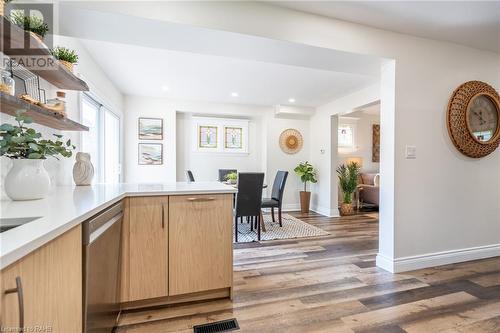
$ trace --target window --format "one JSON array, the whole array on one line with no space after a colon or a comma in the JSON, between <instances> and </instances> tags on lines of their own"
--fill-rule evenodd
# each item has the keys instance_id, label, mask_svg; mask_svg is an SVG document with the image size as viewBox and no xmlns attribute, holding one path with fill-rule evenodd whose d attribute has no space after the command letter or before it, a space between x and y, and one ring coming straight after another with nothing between
<instances>
[{"instance_id":1,"label":"window","mask_svg":"<svg viewBox=\"0 0 500 333\"><path fill-rule=\"evenodd\" d=\"M343 125L343 124L338 126L338 146L341 147L353 147L354 145L354 130L352 125Z\"/></svg>"},{"instance_id":2,"label":"window","mask_svg":"<svg viewBox=\"0 0 500 333\"><path fill-rule=\"evenodd\" d=\"M81 111L82 115L82 123L89 128L89 132L82 132L82 151L87 152L91 155L91 160L94 166L95 171L94 182L117 183L120 181L121 168L120 157L120 119L117 115L93 98L86 94L83 94Z\"/></svg>"}]
</instances>

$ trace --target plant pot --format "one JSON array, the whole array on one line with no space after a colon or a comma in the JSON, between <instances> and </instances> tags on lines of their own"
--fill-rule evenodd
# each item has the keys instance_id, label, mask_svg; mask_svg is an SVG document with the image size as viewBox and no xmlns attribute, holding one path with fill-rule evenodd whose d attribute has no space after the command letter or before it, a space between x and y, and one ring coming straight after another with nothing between
<instances>
[{"instance_id":1,"label":"plant pot","mask_svg":"<svg viewBox=\"0 0 500 333\"><path fill-rule=\"evenodd\" d=\"M300 197L301 213L309 213L310 207L310 202L311 192L307 191L300 191Z\"/></svg>"},{"instance_id":2,"label":"plant pot","mask_svg":"<svg viewBox=\"0 0 500 333\"><path fill-rule=\"evenodd\" d=\"M64 66L72 73L73 73L74 68L74 64L67 61L61 60L58 61Z\"/></svg>"},{"instance_id":3,"label":"plant pot","mask_svg":"<svg viewBox=\"0 0 500 333\"><path fill-rule=\"evenodd\" d=\"M353 205L352 203L342 203L340 206L340 214L343 216L347 216L352 215L354 214L354 210Z\"/></svg>"},{"instance_id":4,"label":"plant pot","mask_svg":"<svg viewBox=\"0 0 500 333\"><path fill-rule=\"evenodd\" d=\"M12 167L7 174L5 180L5 190L7 195L13 200L31 200L42 199L46 197L50 188L50 177L43 165L44 159L12 159L13 164Z\"/></svg>"},{"instance_id":5,"label":"plant pot","mask_svg":"<svg viewBox=\"0 0 500 333\"><path fill-rule=\"evenodd\" d=\"M32 32L34 31L29 31L30 35L39 41L39 42L44 43L43 38L42 36L38 35L39 34Z\"/></svg>"}]
</instances>

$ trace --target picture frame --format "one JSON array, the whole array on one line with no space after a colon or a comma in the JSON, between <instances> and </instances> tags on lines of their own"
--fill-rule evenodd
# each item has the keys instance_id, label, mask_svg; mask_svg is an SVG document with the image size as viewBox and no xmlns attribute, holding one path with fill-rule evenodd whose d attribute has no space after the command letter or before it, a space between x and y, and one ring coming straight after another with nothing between
<instances>
[{"instance_id":1,"label":"picture frame","mask_svg":"<svg viewBox=\"0 0 500 333\"><path fill-rule=\"evenodd\" d=\"M163 144L159 143L138 143L138 165L163 165Z\"/></svg>"},{"instance_id":2,"label":"picture frame","mask_svg":"<svg viewBox=\"0 0 500 333\"><path fill-rule=\"evenodd\" d=\"M243 149L243 128L238 126L224 126L224 148L227 149L232 150L234 149L239 150Z\"/></svg>"},{"instance_id":3,"label":"picture frame","mask_svg":"<svg viewBox=\"0 0 500 333\"><path fill-rule=\"evenodd\" d=\"M139 140L163 140L163 118L156 118L138 117L138 136Z\"/></svg>"},{"instance_id":4,"label":"picture frame","mask_svg":"<svg viewBox=\"0 0 500 333\"><path fill-rule=\"evenodd\" d=\"M199 125L198 128L198 148L201 149L217 149L218 147L218 140L219 142L218 133L218 128L217 126L209 125Z\"/></svg>"}]
</instances>

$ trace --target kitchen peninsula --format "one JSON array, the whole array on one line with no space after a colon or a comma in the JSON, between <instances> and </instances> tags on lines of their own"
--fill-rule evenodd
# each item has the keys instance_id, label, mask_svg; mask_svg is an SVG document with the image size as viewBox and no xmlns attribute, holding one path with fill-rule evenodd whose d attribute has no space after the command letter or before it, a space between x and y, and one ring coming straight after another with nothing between
<instances>
[{"instance_id":1,"label":"kitchen peninsula","mask_svg":"<svg viewBox=\"0 0 500 333\"><path fill-rule=\"evenodd\" d=\"M232 290L232 202L236 189L218 182L198 182L194 183L97 185L85 187L57 187L47 199L32 201L1 201L0 221L16 221L27 222L0 234L0 260L2 297L1 304L1 327L16 327L50 326L53 332L82 332L82 317L82 304L94 297L102 297L101 303L107 303L114 297L103 299L111 287L96 296L97 284L92 279L92 268L112 252L113 244L108 239L94 249L87 244L98 244L97 240L112 228L110 223L120 220L116 238L116 259L98 267L107 270L116 263L118 280L116 302L121 309L225 297L230 297ZM102 232L95 231L92 222L103 218L108 214L109 218L98 226ZM112 278L114 274L101 272L99 284ZM110 216L112 211L120 212ZM87 304L90 312L93 308Z\"/></svg>"}]
</instances>

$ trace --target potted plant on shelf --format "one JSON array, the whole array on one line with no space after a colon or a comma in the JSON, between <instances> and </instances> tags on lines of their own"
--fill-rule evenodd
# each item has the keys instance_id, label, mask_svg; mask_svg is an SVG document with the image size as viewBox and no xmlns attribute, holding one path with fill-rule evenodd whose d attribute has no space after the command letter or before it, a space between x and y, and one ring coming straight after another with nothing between
<instances>
[{"instance_id":1,"label":"potted plant on shelf","mask_svg":"<svg viewBox=\"0 0 500 333\"><path fill-rule=\"evenodd\" d=\"M74 64L78 63L78 56L76 52L76 51L68 49L68 48L60 46L57 46L50 51L53 56L57 59L71 72L73 72Z\"/></svg>"},{"instance_id":2,"label":"potted plant on shelf","mask_svg":"<svg viewBox=\"0 0 500 333\"><path fill-rule=\"evenodd\" d=\"M12 23L31 33L34 37L38 39L43 43L43 39L49 30L48 24L43 21L43 19L33 15L27 16L20 12L12 12L11 19Z\"/></svg>"},{"instance_id":3,"label":"potted plant on shelf","mask_svg":"<svg viewBox=\"0 0 500 333\"><path fill-rule=\"evenodd\" d=\"M238 176L236 172L231 172L225 176L226 181L230 184L236 184Z\"/></svg>"},{"instance_id":4,"label":"potted plant on shelf","mask_svg":"<svg viewBox=\"0 0 500 333\"><path fill-rule=\"evenodd\" d=\"M300 195L301 213L308 213L310 206L310 200L311 192L307 191L307 183L309 182L313 183L317 183L316 174L314 168L308 161L301 163L293 170L299 176L301 180L304 184L304 191L300 191Z\"/></svg>"},{"instance_id":5,"label":"potted plant on shelf","mask_svg":"<svg viewBox=\"0 0 500 333\"><path fill-rule=\"evenodd\" d=\"M360 166L354 162L346 164L342 164L336 169L338 176L340 189L342 190L343 200L340 206L340 212L342 216L351 215L355 212L354 211L352 201L353 194L356 190L358 183L358 179L360 170Z\"/></svg>"},{"instance_id":6,"label":"potted plant on shelf","mask_svg":"<svg viewBox=\"0 0 500 333\"><path fill-rule=\"evenodd\" d=\"M7 174L5 180L5 190L8 196L13 200L31 200L44 198L48 193L50 186L50 179L48 174L44 167L43 163L48 156L55 157L57 160L59 155L63 157L71 157L75 147L71 143L71 139L64 142L60 140L63 136L56 134L53 135L58 138L55 141L43 139L41 133L36 132L33 128L29 128L24 125L32 123L32 119L24 115L25 110L17 110L15 119L18 124L16 125L5 123L0 126L0 156L4 156L11 159L13 163L12 167Z\"/></svg>"}]
</instances>

